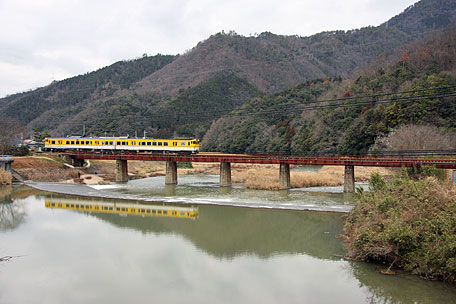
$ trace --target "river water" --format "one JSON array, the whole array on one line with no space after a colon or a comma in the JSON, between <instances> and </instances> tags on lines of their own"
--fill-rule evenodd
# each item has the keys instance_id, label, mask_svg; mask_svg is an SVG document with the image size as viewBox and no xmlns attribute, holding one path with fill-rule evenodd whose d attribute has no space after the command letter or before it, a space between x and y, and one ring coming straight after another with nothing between
<instances>
[{"instance_id":1,"label":"river water","mask_svg":"<svg viewBox=\"0 0 456 304\"><path fill-rule=\"evenodd\" d=\"M249 303L456 303L456 286L444 283L425 281L401 272L394 276L381 275L378 271L382 266L343 260L344 250L340 237L345 213L323 211L352 206L352 200L337 188L323 189L326 193L297 190L284 192L264 191L250 191L240 187L229 190L217 188L217 178L210 176L189 176L180 178L177 187L165 187L163 178L158 177L99 187L106 191L152 199L158 202L132 201L63 195L40 191L24 186L0 188L0 258L10 256L9 260L0 262L0 303ZM321 211L280 210L281 206L291 206L315 209ZM229 207L228 202L250 204L250 207L267 206L259 208ZM222 202L222 206L207 204Z\"/></svg>"}]
</instances>

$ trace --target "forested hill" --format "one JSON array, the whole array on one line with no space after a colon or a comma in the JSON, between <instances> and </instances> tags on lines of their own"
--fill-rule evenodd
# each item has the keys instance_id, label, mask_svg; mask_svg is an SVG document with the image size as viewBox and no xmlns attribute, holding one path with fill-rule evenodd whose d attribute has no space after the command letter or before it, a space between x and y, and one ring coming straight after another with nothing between
<instances>
[{"instance_id":1,"label":"forested hill","mask_svg":"<svg viewBox=\"0 0 456 304\"><path fill-rule=\"evenodd\" d=\"M393 60L395 50L420 38L431 30L447 27L456 21L455 1L422 0L388 22L376 27L368 27L356 30L325 32L308 37L286 36L264 33L250 37L243 37L233 32L216 34L201 42L186 54L174 56L159 55L119 62L97 71L53 83L45 87L29 92L9 96L0 100L0 116L14 117L30 130L38 126L54 135L66 135L72 133L81 133L83 126L93 135L110 134L132 134L146 130L150 136L190 135L203 136L212 120L242 104L253 97L280 91L317 78L345 78L358 68L368 65L382 53L387 60ZM184 112L200 108L199 115L182 117L168 116L169 120L163 123L163 115L177 107ZM218 110L212 115L206 115L214 108Z\"/></svg>"},{"instance_id":2,"label":"forested hill","mask_svg":"<svg viewBox=\"0 0 456 304\"><path fill-rule=\"evenodd\" d=\"M319 153L352 154L367 152L377 140L399 127L412 124L419 125L425 124L456 132L456 47L456 29L436 33L425 39L405 47L401 58L393 62L382 55L367 68L353 77L345 80L337 79L316 79L278 93L255 98L247 102L231 113L214 122L203 140L204 150L237 153L288 153L311 154Z\"/></svg>"}]
</instances>

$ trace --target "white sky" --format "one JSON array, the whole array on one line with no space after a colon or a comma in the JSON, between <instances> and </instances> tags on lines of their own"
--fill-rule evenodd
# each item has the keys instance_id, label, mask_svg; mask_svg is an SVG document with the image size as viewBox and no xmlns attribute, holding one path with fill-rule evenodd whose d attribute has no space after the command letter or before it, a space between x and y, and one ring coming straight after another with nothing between
<instances>
[{"instance_id":1,"label":"white sky","mask_svg":"<svg viewBox=\"0 0 456 304\"><path fill-rule=\"evenodd\" d=\"M153 56L158 53L167 54L178 54L192 48L199 42L218 32L233 30L244 36L269 31L276 34L308 36L322 31L333 30L348 30L370 25L376 26L398 14L418 0L281 0L102 0L0 0L0 97L46 85L53 80L59 80L98 69L120 60L137 58L146 53Z\"/></svg>"}]
</instances>

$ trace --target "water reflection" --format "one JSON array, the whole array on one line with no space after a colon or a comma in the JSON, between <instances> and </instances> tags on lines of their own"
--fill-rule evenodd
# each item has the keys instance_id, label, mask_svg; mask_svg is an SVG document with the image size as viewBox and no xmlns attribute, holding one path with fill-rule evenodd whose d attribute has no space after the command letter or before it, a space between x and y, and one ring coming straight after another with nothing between
<instances>
[{"instance_id":1,"label":"water reflection","mask_svg":"<svg viewBox=\"0 0 456 304\"><path fill-rule=\"evenodd\" d=\"M147 217L162 217L185 218L193 219L194 220L198 218L198 208L192 207L182 207L161 205L161 206L146 204L119 202L112 202L96 200L91 199L91 200L80 198L75 198L69 199L52 197L45 200L45 208L54 208L72 210L86 212L91 212L112 214L121 215L129 215Z\"/></svg>"},{"instance_id":2,"label":"water reflection","mask_svg":"<svg viewBox=\"0 0 456 304\"><path fill-rule=\"evenodd\" d=\"M78 198L73 196L44 194L17 199L14 188L10 195L14 202L5 204L22 206L27 217L19 229L5 230L0 235L0 251L0 255L22 255L20 262L1 263L0 303L124 303L128 301L168 303L366 303L455 303L456 289L452 285L435 282L427 282L402 273L396 276L379 275L377 265L345 261L339 257L344 253L341 240L336 237L341 232L344 215L334 213L275 210L209 206L198 206L198 220L188 220L177 217L142 216L141 210L172 210L183 206ZM21 190L21 198L27 193Z\"/></svg>"},{"instance_id":3,"label":"water reflection","mask_svg":"<svg viewBox=\"0 0 456 304\"><path fill-rule=\"evenodd\" d=\"M4 231L16 229L18 227L23 223L26 214L25 209L23 203L17 203L13 204L13 201L11 196L12 190L12 185L0 187L0 231Z\"/></svg>"},{"instance_id":4,"label":"water reflection","mask_svg":"<svg viewBox=\"0 0 456 304\"><path fill-rule=\"evenodd\" d=\"M101 213L91 213L90 215L122 228L134 229L143 233L151 233L160 234L169 233L182 235L196 246L211 255L224 258L229 258L248 253L264 258L279 254L300 254L304 253L322 259L339 259L335 254L341 255L343 250L340 240L335 237L340 233L342 225L342 215L330 213L316 213L268 210L259 210L244 208L208 206L200 206L195 211L195 208L176 207L176 205L153 205L141 203L130 204L130 209L136 209L131 214L141 214L136 210L161 208L165 210L188 210L190 216L198 217L198 221L194 222L181 221L170 218L127 217L116 214L122 212L117 209L126 204L125 202L110 202L98 200L93 203L76 198L68 198L53 195L46 197L46 202L58 202L63 208L84 211L93 211L96 205L107 212Z\"/></svg>"},{"instance_id":5,"label":"water reflection","mask_svg":"<svg viewBox=\"0 0 456 304\"><path fill-rule=\"evenodd\" d=\"M384 266L359 262L349 262L351 270L355 278L359 280L361 287L367 289L369 296L369 303L456 303L456 287L442 282L426 281L416 276L412 276L400 271L394 276L387 276L380 274L379 270L385 268Z\"/></svg>"}]
</instances>

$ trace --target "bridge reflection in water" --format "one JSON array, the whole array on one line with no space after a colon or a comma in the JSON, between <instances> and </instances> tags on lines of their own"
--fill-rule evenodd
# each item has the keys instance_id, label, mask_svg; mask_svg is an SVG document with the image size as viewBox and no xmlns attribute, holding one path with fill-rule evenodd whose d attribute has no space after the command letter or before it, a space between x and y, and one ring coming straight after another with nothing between
<instances>
[{"instance_id":1,"label":"bridge reflection in water","mask_svg":"<svg viewBox=\"0 0 456 304\"><path fill-rule=\"evenodd\" d=\"M76 199L69 200L69 199L55 198L49 199L48 197L45 201L45 207L50 208L73 210L94 213L98 213L117 214L125 216L129 215L147 217L160 217L185 218L194 220L198 219L198 207L184 207L160 205L150 205L134 203L116 202L105 202Z\"/></svg>"}]
</instances>

